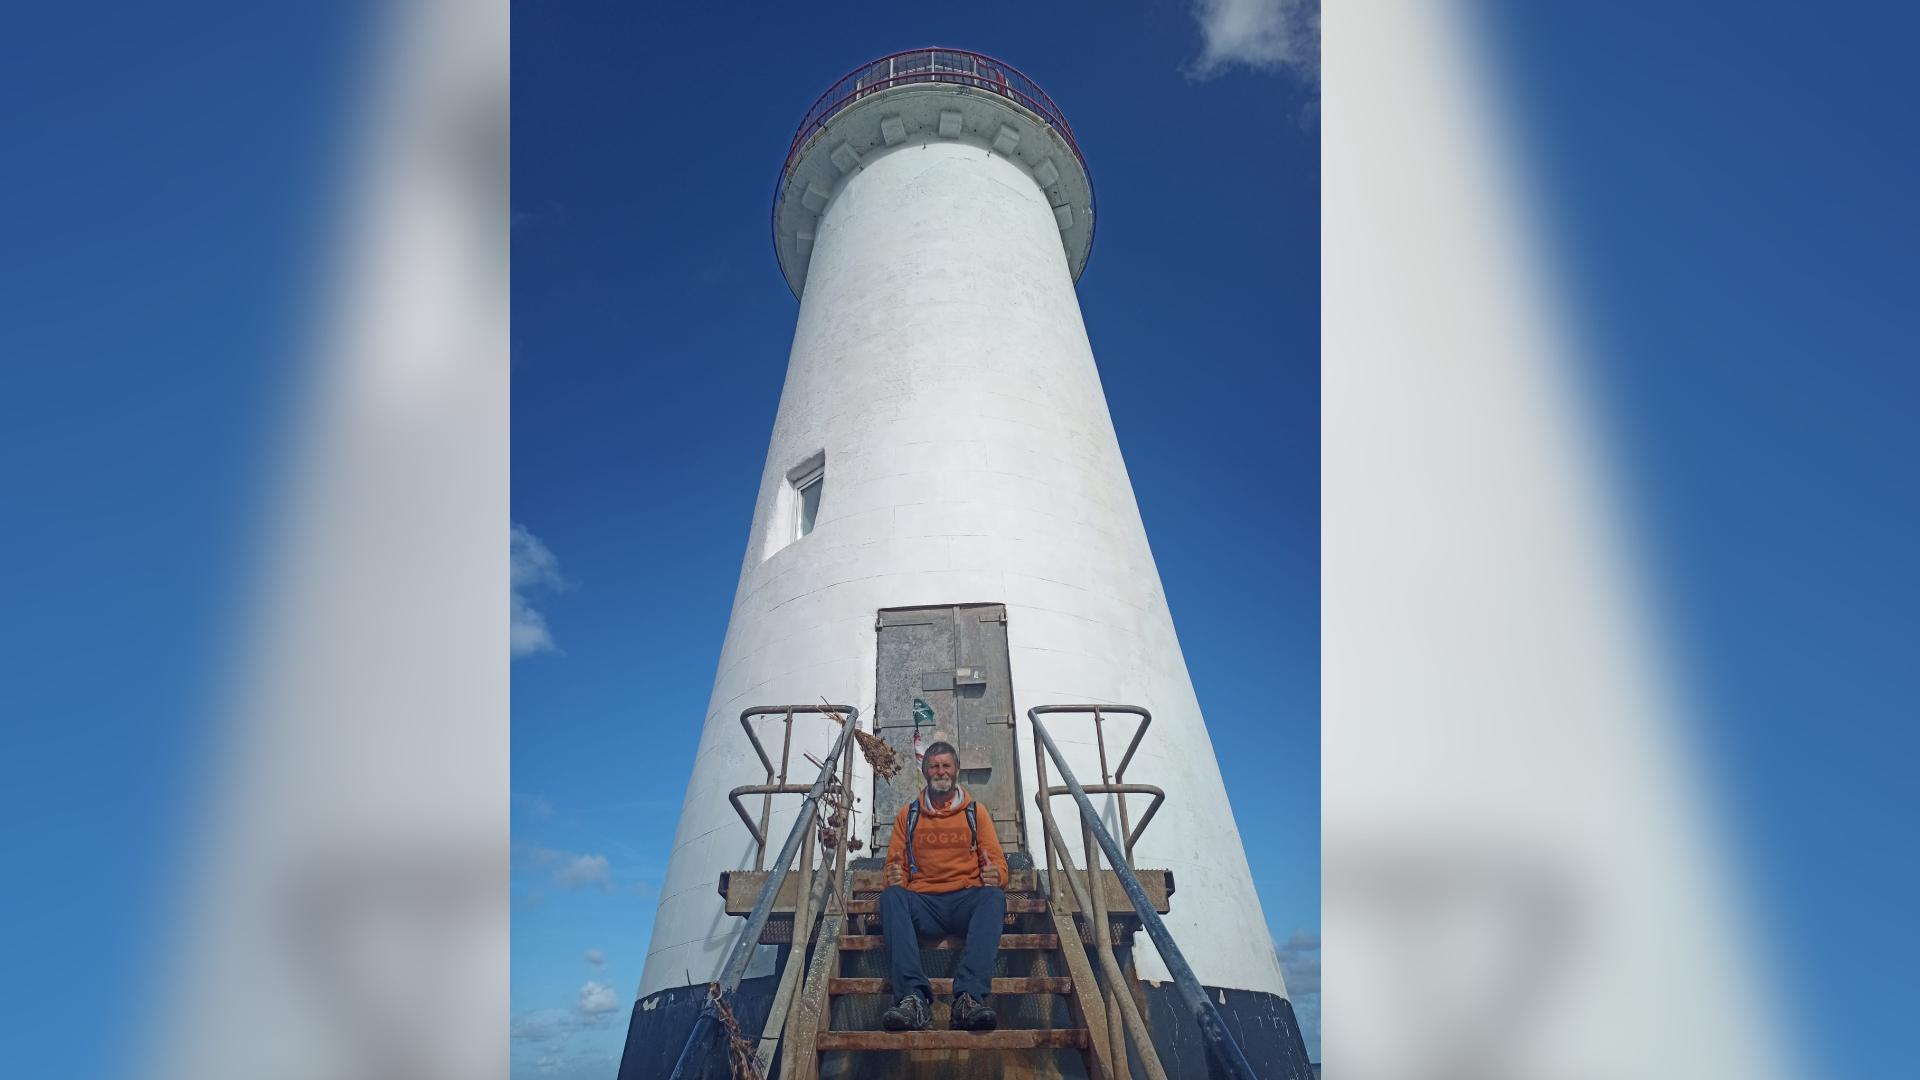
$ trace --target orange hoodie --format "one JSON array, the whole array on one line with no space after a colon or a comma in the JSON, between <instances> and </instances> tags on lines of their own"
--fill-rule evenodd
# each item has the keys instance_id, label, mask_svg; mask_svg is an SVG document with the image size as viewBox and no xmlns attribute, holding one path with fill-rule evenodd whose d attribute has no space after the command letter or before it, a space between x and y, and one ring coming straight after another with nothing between
<instances>
[{"instance_id":1,"label":"orange hoodie","mask_svg":"<svg viewBox=\"0 0 1920 1080\"><path fill-rule=\"evenodd\" d=\"M1008 882L1009 870L989 813L986 807L976 804L978 851L971 846L969 828L963 811L972 797L956 784L955 794L944 809L934 807L924 789L919 797L920 811L913 841L914 860L918 872L908 873L905 888L918 893L939 894L982 885L980 859L983 855L998 868L1002 888ZM906 839L909 803L897 812L888 849L887 864L907 868Z\"/></svg>"}]
</instances>

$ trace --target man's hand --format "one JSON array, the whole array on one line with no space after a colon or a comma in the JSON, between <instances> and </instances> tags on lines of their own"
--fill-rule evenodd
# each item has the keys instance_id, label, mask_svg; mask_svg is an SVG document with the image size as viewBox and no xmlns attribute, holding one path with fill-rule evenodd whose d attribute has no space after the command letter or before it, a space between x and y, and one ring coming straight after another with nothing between
<instances>
[{"instance_id":1,"label":"man's hand","mask_svg":"<svg viewBox=\"0 0 1920 1080\"><path fill-rule=\"evenodd\" d=\"M983 886L998 886L1002 885L1001 875L997 864L990 860L983 860L981 868L981 878Z\"/></svg>"},{"instance_id":2,"label":"man's hand","mask_svg":"<svg viewBox=\"0 0 1920 1080\"><path fill-rule=\"evenodd\" d=\"M887 886L904 886L906 882L906 874L903 866L898 863L890 862L885 865L885 875L884 879Z\"/></svg>"}]
</instances>

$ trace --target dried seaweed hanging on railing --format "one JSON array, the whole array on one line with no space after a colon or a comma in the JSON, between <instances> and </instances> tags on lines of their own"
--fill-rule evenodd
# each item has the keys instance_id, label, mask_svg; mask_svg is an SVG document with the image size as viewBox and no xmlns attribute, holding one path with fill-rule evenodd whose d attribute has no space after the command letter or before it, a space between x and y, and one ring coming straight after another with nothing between
<instances>
[{"instance_id":1,"label":"dried seaweed hanging on railing","mask_svg":"<svg viewBox=\"0 0 1920 1080\"><path fill-rule=\"evenodd\" d=\"M877 778L890 779L899 773L902 767L894 749L882 739L859 729L857 723L852 733ZM826 714L844 726L845 721L837 712L830 711Z\"/></svg>"},{"instance_id":2,"label":"dried seaweed hanging on railing","mask_svg":"<svg viewBox=\"0 0 1920 1080\"><path fill-rule=\"evenodd\" d=\"M842 830L848 830L846 844L849 852L858 851L864 846L862 841L849 830L848 822L857 812L844 792L835 792L823 798L832 812L819 827L819 839L823 849L829 853L833 852L840 841Z\"/></svg>"},{"instance_id":3,"label":"dried seaweed hanging on railing","mask_svg":"<svg viewBox=\"0 0 1920 1080\"><path fill-rule=\"evenodd\" d=\"M843 789L837 777L830 777L827 788L822 794L822 804L833 813L823 817L817 828L820 844L827 853L833 853L839 841L841 830L846 829L851 816L857 816L856 805L859 799ZM864 846L861 840L849 833L846 845L849 851L856 851ZM808 752L804 757L818 768L825 768L824 764ZM859 734L857 727L854 734Z\"/></svg>"},{"instance_id":4,"label":"dried seaweed hanging on railing","mask_svg":"<svg viewBox=\"0 0 1920 1080\"><path fill-rule=\"evenodd\" d=\"M853 733L861 748L863 754L877 777L889 780L900 772L901 765L893 748L883 740L856 728Z\"/></svg>"},{"instance_id":5,"label":"dried seaweed hanging on railing","mask_svg":"<svg viewBox=\"0 0 1920 1080\"><path fill-rule=\"evenodd\" d=\"M742 1035L737 1019L723 996L718 982L710 982L708 1004L724 1031L728 1042L729 1060L733 1080L764 1080L755 1062L755 1045Z\"/></svg>"}]
</instances>

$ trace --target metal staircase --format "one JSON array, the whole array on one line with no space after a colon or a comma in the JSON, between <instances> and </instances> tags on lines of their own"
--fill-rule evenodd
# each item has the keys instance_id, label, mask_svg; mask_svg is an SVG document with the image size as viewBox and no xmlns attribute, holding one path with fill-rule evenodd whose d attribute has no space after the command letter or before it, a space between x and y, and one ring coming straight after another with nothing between
<instances>
[{"instance_id":1,"label":"metal staircase","mask_svg":"<svg viewBox=\"0 0 1920 1080\"><path fill-rule=\"evenodd\" d=\"M754 944L790 945L758 1044L731 1033L733 1076L768 1076L777 1059L781 1080L816 1080L821 1076L1055 1076L1081 1073L1097 1080L1167 1077L1151 1037L1146 1004L1132 961L1133 933L1144 929L1154 940L1210 1046L1219 1074L1251 1079L1254 1074L1161 922L1174 888L1169 871L1134 868L1131 849L1166 796L1157 787L1124 783L1124 771L1152 718L1142 709L1108 706L1053 706L1028 710L1039 764L1037 802L1046 848L1044 870L1021 854L1006 884L1007 914L990 994L1001 1025L992 1032L946 1030L953 979L939 976L963 945L962 938L921 936L922 955L935 994L933 1030L914 1032L881 1031L877 1014L892 1001L878 908L884 872L873 858L849 865L851 754L845 747L858 722L856 710L838 705L749 709L741 720L768 770L767 783L736 788L729 798L759 844L754 869L725 873L719 885L730 913L748 919L673 1076L699 1076L702 1043L713 1041L711 1026L734 1027L729 1002ZM794 713L828 713L847 720L811 788L786 782ZM1093 716L1104 783L1082 786L1067 768L1040 717L1053 712ZM768 813L764 805L757 826L740 799L802 791L807 799L780 855L763 871ZM1088 796L1094 794L1150 794L1154 801L1137 826L1128 827L1124 798L1119 800L1124 847L1107 832ZM1108 775L1102 719L1117 713L1141 721L1117 771ZM1078 807L1084 858L1076 865L1051 807L1058 796L1072 796ZM752 716L785 715L787 731L777 774L749 720ZM1065 783L1048 787L1049 757ZM813 866L816 845L823 850L822 873ZM822 823L820 805L836 810ZM1060 1055L1079 1058L1074 1069Z\"/></svg>"},{"instance_id":2,"label":"metal staircase","mask_svg":"<svg viewBox=\"0 0 1920 1080\"><path fill-rule=\"evenodd\" d=\"M989 990L1002 1024L995 1032L945 1031L953 979L932 975L935 1029L921 1032L878 1031L877 1012L892 1000L891 984L884 976L885 929L876 920L882 870L861 868L852 872L846 915L830 905L814 938L806 985L799 1000L798 1024L789 1027L780 1075L784 1078L813 1078L821 1074L823 1055L838 1051L867 1052L965 1051L972 1054L1012 1051L1073 1051L1081 1054L1087 1076L1126 1076L1109 1062L1111 1040L1097 978L1086 954L1089 923L1072 899L1048 897L1040 871L1015 868L1008 883L1007 922L1000 939L999 966L1014 974L996 974ZM916 1063L912 1057L892 1059L879 1068L852 1070L855 1075L906 1075L950 1069L950 1055ZM929 971L942 970L944 956L961 948L964 940L954 936L921 936L920 943ZM1165 872L1148 870L1156 892L1164 896ZM1029 1063L1036 1074L1056 1074L1036 1056ZM1117 936L1130 936L1131 920L1123 920ZM862 966L874 974L850 974L847 966ZM1086 987L1097 988L1091 1002L1082 995ZM1004 1071L1020 1076L1029 1070L1016 1067Z\"/></svg>"}]
</instances>

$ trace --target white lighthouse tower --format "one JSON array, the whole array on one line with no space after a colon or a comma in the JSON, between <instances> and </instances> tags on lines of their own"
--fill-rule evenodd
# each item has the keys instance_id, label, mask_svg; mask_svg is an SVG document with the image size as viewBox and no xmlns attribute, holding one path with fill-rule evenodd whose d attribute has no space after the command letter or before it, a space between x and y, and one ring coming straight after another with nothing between
<instances>
[{"instance_id":1,"label":"white lighthouse tower","mask_svg":"<svg viewBox=\"0 0 1920 1080\"><path fill-rule=\"evenodd\" d=\"M908 745L916 700L934 728L961 743L965 782L1001 822L1000 833L1029 853L1041 850L1028 707L1091 702L1143 706L1154 718L1127 777L1165 788L1169 798L1138 843L1136 864L1171 870L1178 887L1165 921L1200 980L1212 990L1283 1004L1286 991L1124 464L1074 289L1092 247L1096 209L1088 166L1061 111L1033 82L1006 64L961 50L919 49L866 64L831 87L806 116L788 155L773 207L773 243L800 310L731 616L664 886L628 1043L695 1001L678 989L710 980L739 930L715 888L722 872L753 866L755 845L725 794L766 775L738 720L747 707L829 701L855 704L889 741ZM1092 724L1048 723L1078 776L1100 777ZM823 755L835 732L828 720L797 721L793 762ZM898 796L857 771L855 789L886 826ZM1143 979L1166 979L1166 970L1143 934L1136 954ZM886 839L863 812L858 834L871 846ZM791 822L792 805L768 830L775 846Z\"/></svg>"}]
</instances>

